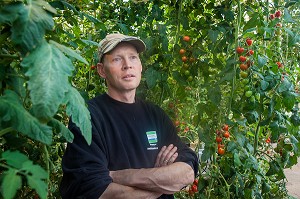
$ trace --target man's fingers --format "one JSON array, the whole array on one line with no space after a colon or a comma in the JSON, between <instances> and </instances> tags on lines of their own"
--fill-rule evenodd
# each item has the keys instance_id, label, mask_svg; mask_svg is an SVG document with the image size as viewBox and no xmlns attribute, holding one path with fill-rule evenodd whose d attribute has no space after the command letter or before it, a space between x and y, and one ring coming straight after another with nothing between
<instances>
[{"instance_id":1,"label":"man's fingers","mask_svg":"<svg viewBox=\"0 0 300 199\"><path fill-rule=\"evenodd\" d=\"M175 163L174 162L178 156L178 153L177 152L173 154L169 160L168 163L169 164Z\"/></svg>"},{"instance_id":2,"label":"man's fingers","mask_svg":"<svg viewBox=\"0 0 300 199\"><path fill-rule=\"evenodd\" d=\"M166 153L164 161L166 162L170 162L170 160L175 153L176 153L177 149L177 147L172 145L173 146L168 145L170 146L163 152ZM169 148L169 152L168 150Z\"/></svg>"},{"instance_id":3,"label":"man's fingers","mask_svg":"<svg viewBox=\"0 0 300 199\"><path fill-rule=\"evenodd\" d=\"M161 159L160 157L161 162L160 160L160 165L164 165L162 166L168 165L172 156L176 153L177 149L177 147L172 144L170 144L164 151L162 154Z\"/></svg>"},{"instance_id":4,"label":"man's fingers","mask_svg":"<svg viewBox=\"0 0 300 199\"><path fill-rule=\"evenodd\" d=\"M171 164L175 161L178 156L177 149L177 147L172 144L171 143L168 147L164 146L161 149L157 156L155 164L155 167L158 167L167 165Z\"/></svg>"},{"instance_id":5,"label":"man's fingers","mask_svg":"<svg viewBox=\"0 0 300 199\"><path fill-rule=\"evenodd\" d=\"M155 164L155 167L159 167L161 163L161 158L163 153L166 149L168 147L164 146L163 146L157 156Z\"/></svg>"}]
</instances>

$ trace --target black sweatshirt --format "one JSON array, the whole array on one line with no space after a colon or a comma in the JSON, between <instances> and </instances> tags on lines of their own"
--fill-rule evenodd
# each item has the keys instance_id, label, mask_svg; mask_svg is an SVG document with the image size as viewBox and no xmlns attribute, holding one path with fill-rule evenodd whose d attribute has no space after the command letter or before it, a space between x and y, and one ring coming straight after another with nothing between
<instances>
[{"instance_id":1,"label":"black sweatshirt","mask_svg":"<svg viewBox=\"0 0 300 199\"><path fill-rule=\"evenodd\" d=\"M62 162L63 176L60 188L62 198L67 199L79 198L94 199L98 199L112 181L109 175L109 171L125 169L153 168L158 153L162 147L173 143L178 149L178 156L175 162L185 162L193 168L196 176L198 169L198 162L196 154L185 144L180 139L177 135L176 130L172 122L162 109L153 104L137 99L135 103L129 104L114 100L105 93L89 101L88 106L91 115L92 129L92 142L89 146L84 139L78 127L72 122L69 123L69 129L73 132L74 136L73 143L68 143ZM159 198L173 198L173 195L163 195Z\"/></svg>"}]
</instances>

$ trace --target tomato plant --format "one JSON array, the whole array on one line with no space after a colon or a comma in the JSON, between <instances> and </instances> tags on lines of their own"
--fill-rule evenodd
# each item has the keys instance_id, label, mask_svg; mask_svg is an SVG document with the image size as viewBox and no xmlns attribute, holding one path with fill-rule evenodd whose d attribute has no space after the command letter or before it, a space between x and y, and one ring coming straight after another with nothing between
<instances>
[{"instance_id":1,"label":"tomato plant","mask_svg":"<svg viewBox=\"0 0 300 199\"><path fill-rule=\"evenodd\" d=\"M78 118L78 123L82 128L89 127L89 120L84 101L105 91L105 81L96 75L97 53L97 44L107 33L118 32L138 36L145 41L148 50L140 55L143 65L143 78L137 93L139 97L152 101L164 108L173 121L178 131L178 135L197 152L203 150L199 160L200 172L198 176L197 193L190 189L177 193L176 198L283 198L287 196L283 169L295 165L299 156L299 68L299 2L295 1L258 2L228 1L189 1L185 0L173 1L101 1L73 0L67 1L0 1L0 52L0 125L1 153L0 166L3 171L1 175L1 186L11 191L1 191L1 198L26 198L37 194L41 198L59 198L58 185L61 175L60 161L66 141L72 141L72 135L66 128L70 114ZM30 178L32 172L36 186L14 184L12 176L17 180ZM25 161L32 166L24 168L25 173L17 173ZM229 140L224 135L227 128L222 129L224 123L230 127ZM86 130L86 140L90 139L89 130ZM21 162L8 161L13 158ZM270 143L266 142L270 136Z\"/></svg>"}]
</instances>

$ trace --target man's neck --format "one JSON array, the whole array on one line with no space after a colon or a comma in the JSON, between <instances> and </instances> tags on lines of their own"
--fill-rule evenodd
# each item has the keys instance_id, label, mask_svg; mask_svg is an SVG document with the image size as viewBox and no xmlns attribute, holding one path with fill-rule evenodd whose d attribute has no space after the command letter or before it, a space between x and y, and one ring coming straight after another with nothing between
<instances>
[{"instance_id":1,"label":"man's neck","mask_svg":"<svg viewBox=\"0 0 300 199\"><path fill-rule=\"evenodd\" d=\"M126 103L134 103L135 101L135 90L129 91L131 92L126 92L122 93L112 92L108 90L107 94L112 98L118 101Z\"/></svg>"}]
</instances>

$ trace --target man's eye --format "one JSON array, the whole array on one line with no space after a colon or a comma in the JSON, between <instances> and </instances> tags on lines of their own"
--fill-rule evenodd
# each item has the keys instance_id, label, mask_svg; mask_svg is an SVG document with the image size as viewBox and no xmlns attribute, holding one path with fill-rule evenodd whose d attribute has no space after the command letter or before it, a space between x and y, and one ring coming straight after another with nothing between
<instances>
[{"instance_id":1,"label":"man's eye","mask_svg":"<svg viewBox=\"0 0 300 199\"><path fill-rule=\"evenodd\" d=\"M116 62L121 60L121 58L114 58L113 61Z\"/></svg>"}]
</instances>

